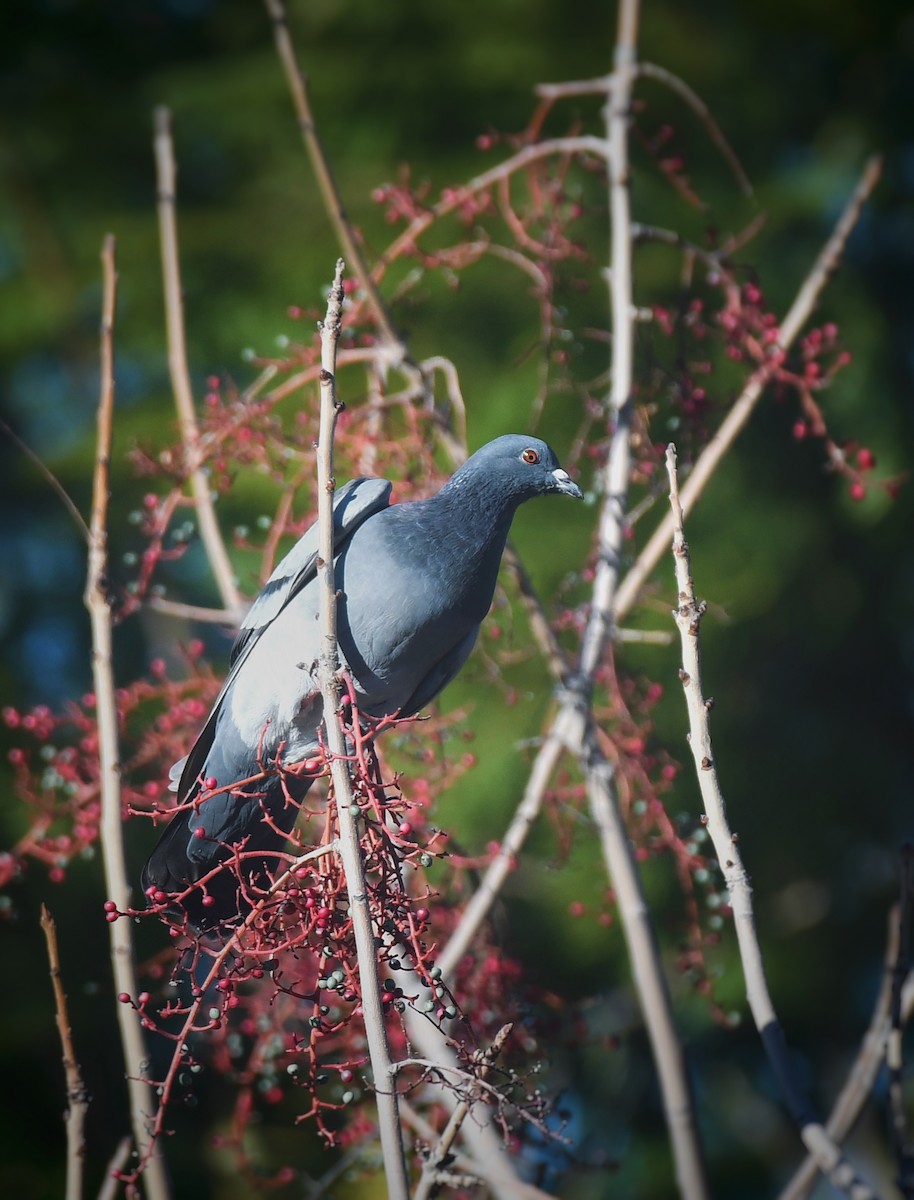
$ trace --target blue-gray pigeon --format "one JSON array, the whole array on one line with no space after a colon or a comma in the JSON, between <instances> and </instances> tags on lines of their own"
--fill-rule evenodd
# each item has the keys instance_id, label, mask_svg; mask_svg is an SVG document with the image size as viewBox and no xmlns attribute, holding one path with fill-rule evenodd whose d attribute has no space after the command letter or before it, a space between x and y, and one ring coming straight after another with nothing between
<instances>
[{"instance_id":1,"label":"blue-gray pigeon","mask_svg":"<svg viewBox=\"0 0 914 1200\"><path fill-rule=\"evenodd\" d=\"M491 603L508 531L517 507L529 498L553 492L579 498L583 495L543 440L507 434L483 446L429 499L390 505L391 483L380 479L356 479L338 490L334 499L335 582L338 593L338 642L360 713L373 718L413 715L431 701L457 674L470 653ZM243 857L243 884L234 868L219 871L180 902L192 925L205 930L232 920L249 908L249 896L265 886L267 870L281 867L283 847L313 778L279 769L248 784L266 768L302 763L318 751L323 704L317 676L319 592L316 579L317 525L311 527L278 565L243 621L231 655L231 670L202 731L187 758L173 768L180 803L187 806L169 824L144 867L142 881L146 895L158 902L195 884L239 850Z\"/></svg>"}]
</instances>

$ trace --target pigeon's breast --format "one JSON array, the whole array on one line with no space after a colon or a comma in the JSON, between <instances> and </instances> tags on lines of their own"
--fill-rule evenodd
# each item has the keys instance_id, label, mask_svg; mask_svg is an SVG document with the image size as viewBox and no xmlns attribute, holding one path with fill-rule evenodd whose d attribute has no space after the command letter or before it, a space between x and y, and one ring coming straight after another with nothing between
<instances>
[{"instance_id":1,"label":"pigeon's breast","mask_svg":"<svg viewBox=\"0 0 914 1200\"><path fill-rule=\"evenodd\" d=\"M486 597L467 580L468 572L455 568L434 532L411 524L382 521L393 509L368 522L354 534L337 564L339 642L365 709L376 714L400 710L435 677L440 665L475 632L491 601L491 586Z\"/></svg>"}]
</instances>

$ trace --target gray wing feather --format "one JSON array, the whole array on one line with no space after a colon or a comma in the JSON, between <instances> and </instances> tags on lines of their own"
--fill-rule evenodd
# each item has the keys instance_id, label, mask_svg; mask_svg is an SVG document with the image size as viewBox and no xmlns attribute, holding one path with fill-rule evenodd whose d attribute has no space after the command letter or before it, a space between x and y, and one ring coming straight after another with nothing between
<instances>
[{"instance_id":1,"label":"gray wing feather","mask_svg":"<svg viewBox=\"0 0 914 1200\"><path fill-rule=\"evenodd\" d=\"M236 679L243 664L263 632L298 593L315 578L319 532L316 521L303 535L276 567L243 620L231 653L231 668L206 722L189 755L170 770L172 782L180 769L180 779L175 790L182 801L188 796L205 764L214 740L216 725L224 698ZM334 548L337 553L359 525L371 516L388 506L392 485L389 481L376 478L358 478L342 486L334 495Z\"/></svg>"},{"instance_id":2,"label":"gray wing feather","mask_svg":"<svg viewBox=\"0 0 914 1200\"><path fill-rule=\"evenodd\" d=\"M315 577L319 538L318 526L316 521L302 536L275 568L243 620L230 657L231 665L244 654L266 626L270 624L294 596ZM334 544L337 551L354 530L368 517L388 506L392 486L389 481L375 478L361 478L350 481L338 490L334 497Z\"/></svg>"}]
</instances>

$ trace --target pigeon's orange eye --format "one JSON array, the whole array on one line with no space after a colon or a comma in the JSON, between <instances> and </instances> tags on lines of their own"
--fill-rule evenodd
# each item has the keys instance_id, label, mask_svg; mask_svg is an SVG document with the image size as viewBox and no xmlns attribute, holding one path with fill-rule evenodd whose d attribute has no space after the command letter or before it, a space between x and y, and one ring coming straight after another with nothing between
<instances>
[{"instance_id":1,"label":"pigeon's orange eye","mask_svg":"<svg viewBox=\"0 0 914 1200\"><path fill-rule=\"evenodd\" d=\"M538 451L532 448L528 448L523 451L521 456L523 461L531 465L539 463L540 457Z\"/></svg>"}]
</instances>

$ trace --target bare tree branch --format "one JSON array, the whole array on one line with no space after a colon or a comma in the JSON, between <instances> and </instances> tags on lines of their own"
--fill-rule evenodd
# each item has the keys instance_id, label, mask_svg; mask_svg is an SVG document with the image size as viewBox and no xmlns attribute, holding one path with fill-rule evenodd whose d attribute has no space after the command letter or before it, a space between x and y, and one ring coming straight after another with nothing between
<instances>
[{"instance_id":1,"label":"bare tree branch","mask_svg":"<svg viewBox=\"0 0 914 1200\"><path fill-rule=\"evenodd\" d=\"M780 327L776 349L788 350L812 312L826 283L837 268L848 238L879 179L882 159L877 156L870 159L834 230L802 284ZM720 463L745 425L771 376L772 366L764 364L754 372L699 458L681 490L681 501L684 514L691 512ZM618 622L630 611L647 580L668 548L673 532L673 517L668 513L657 527L620 584L614 603L614 618Z\"/></svg>"},{"instance_id":2,"label":"bare tree branch","mask_svg":"<svg viewBox=\"0 0 914 1200\"><path fill-rule=\"evenodd\" d=\"M414 1200L428 1200L436 1186L438 1173L443 1170L450 1157L451 1148L461 1126L471 1111L470 1101L463 1099L456 1105L443 1132L426 1160L419 1183L414 1194ZM513 1025L507 1024L501 1028L488 1049L476 1051L473 1058L478 1067L480 1081L484 1080L492 1065L498 1058L511 1031Z\"/></svg>"},{"instance_id":3,"label":"bare tree branch","mask_svg":"<svg viewBox=\"0 0 914 1200\"><path fill-rule=\"evenodd\" d=\"M769 994L761 949L756 931L749 878L738 845L738 837L731 831L712 750L708 708L703 695L700 664L699 625L705 606L697 601L690 573L689 553L683 529L683 513L678 488L675 446L669 445L666 457L674 533L673 543L678 599L674 615L681 637L683 666L680 672L689 718L689 740L705 812L705 822L727 886L750 1010L783 1095L805 1145L814 1154L826 1178L854 1200L868 1200L876 1195L860 1177L814 1114L795 1077L784 1034Z\"/></svg>"},{"instance_id":4,"label":"bare tree branch","mask_svg":"<svg viewBox=\"0 0 914 1200\"><path fill-rule=\"evenodd\" d=\"M642 61L638 64L637 71L639 76L659 81L679 95L693 111L703 123L708 135L730 168L742 192L749 197L753 194L753 188L738 158L706 104L688 84L675 74L660 66Z\"/></svg>"},{"instance_id":5,"label":"bare tree branch","mask_svg":"<svg viewBox=\"0 0 914 1200\"><path fill-rule=\"evenodd\" d=\"M236 623L240 621L245 607L235 582L233 569L216 518L208 477L199 464L200 437L194 405L185 341L183 301L175 210L176 198L176 171L171 132L171 115L166 107L158 107L154 114L154 147L157 171L158 205L169 369L182 439L192 466L190 482L202 540L224 608L234 613Z\"/></svg>"},{"instance_id":6,"label":"bare tree branch","mask_svg":"<svg viewBox=\"0 0 914 1200\"><path fill-rule=\"evenodd\" d=\"M375 1090L388 1197L392 1200L406 1200L409 1190L397 1099L396 1075L388 1048L373 928L357 821L347 761L346 739L339 716L341 695L340 664L336 628L336 602L333 559L333 432L339 410L335 390L336 350L341 328L343 260L338 260L321 333L321 409L318 454L318 491L320 618L321 637L320 678L328 746L332 756L333 795L339 829L340 855L343 864L358 956L361 1002Z\"/></svg>"},{"instance_id":7,"label":"bare tree branch","mask_svg":"<svg viewBox=\"0 0 914 1200\"><path fill-rule=\"evenodd\" d=\"M89 1101L74 1048L66 998L61 976L56 925L46 906L42 903L40 921L45 938L55 1002L56 1021L61 1044L68 1102L65 1120L67 1147L65 1200L81 1200L83 1192L83 1172L85 1148L84 1130Z\"/></svg>"},{"instance_id":8,"label":"bare tree branch","mask_svg":"<svg viewBox=\"0 0 914 1200\"><path fill-rule=\"evenodd\" d=\"M889 914L885 964L882 982L869 1025L846 1081L835 1102L826 1124L827 1133L836 1142L842 1145L853 1129L872 1091L886 1058L886 1050L891 1030L894 981L900 941L899 911L896 905ZM820 1172L818 1163L811 1153L807 1155L779 1196L779 1200L806 1200L814 1188ZM914 1010L914 981L909 973L902 990L901 1023L907 1025Z\"/></svg>"},{"instance_id":9,"label":"bare tree branch","mask_svg":"<svg viewBox=\"0 0 914 1200\"><path fill-rule=\"evenodd\" d=\"M101 391L98 415L98 433L85 602L91 618L93 654L93 678L97 709L101 786L101 844L107 892L121 913L130 908L130 892L124 854L117 709L112 666L112 624L107 581L107 519L114 396L113 341L117 281L114 237L108 234L103 245L103 306L101 332ZM155 1095L145 1079L147 1064L140 1023L131 1005L117 1003L117 1015L127 1077L131 1124L148 1200L168 1200L170 1190L162 1157L152 1150L150 1123L157 1106ZM133 998L137 990L131 921L122 919L109 923L110 948L116 990Z\"/></svg>"},{"instance_id":10,"label":"bare tree branch","mask_svg":"<svg viewBox=\"0 0 914 1200\"><path fill-rule=\"evenodd\" d=\"M332 223L345 260L369 298L373 314L382 332L388 355L394 355L394 367L406 356L406 345L393 324L385 302L368 267L348 216L328 159L319 137L308 95L306 78L298 66L282 0L264 0L273 26L276 48L291 94L301 134L323 199L325 210Z\"/></svg>"},{"instance_id":11,"label":"bare tree branch","mask_svg":"<svg viewBox=\"0 0 914 1200\"><path fill-rule=\"evenodd\" d=\"M891 1140L898 1168L896 1183L903 1196L908 1200L914 1193L914 1151L912 1147L905 1104L904 1083L904 1050L903 989L911 970L912 923L914 919L914 848L908 845L903 848L901 858L901 893L899 905L899 930L895 960L892 965L891 1012L891 1025L887 1047L887 1063L889 1070L889 1107Z\"/></svg>"}]
</instances>

